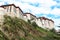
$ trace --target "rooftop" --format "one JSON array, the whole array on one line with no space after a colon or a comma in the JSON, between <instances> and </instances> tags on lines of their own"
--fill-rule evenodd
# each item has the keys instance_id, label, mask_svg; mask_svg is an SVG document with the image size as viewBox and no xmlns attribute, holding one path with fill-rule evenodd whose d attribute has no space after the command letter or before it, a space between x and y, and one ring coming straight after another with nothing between
<instances>
[{"instance_id":1,"label":"rooftop","mask_svg":"<svg viewBox=\"0 0 60 40\"><path fill-rule=\"evenodd\" d=\"M39 19L42 19L52 21L53 23L55 22L51 19L50 19L43 17L39 17Z\"/></svg>"},{"instance_id":2,"label":"rooftop","mask_svg":"<svg viewBox=\"0 0 60 40\"><path fill-rule=\"evenodd\" d=\"M4 7L3 8L7 6L14 6L15 8L19 8L19 10L23 13L23 12L20 8L20 7L18 7L13 4L10 4L6 5L1 5L0 7Z\"/></svg>"},{"instance_id":3,"label":"rooftop","mask_svg":"<svg viewBox=\"0 0 60 40\"><path fill-rule=\"evenodd\" d=\"M23 13L26 14L24 15L29 14L37 18L36 16L30 13Z\"/></svg>"}]
</instances>

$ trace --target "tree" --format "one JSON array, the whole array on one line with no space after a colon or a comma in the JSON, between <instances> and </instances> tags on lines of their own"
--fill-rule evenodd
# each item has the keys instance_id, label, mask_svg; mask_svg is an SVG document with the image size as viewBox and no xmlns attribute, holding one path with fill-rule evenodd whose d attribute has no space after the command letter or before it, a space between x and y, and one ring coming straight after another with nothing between
<instances>
[{"instance_id":1,"label":"tree","mask_svg":"<svg viewBox=\"0 0 60 40\"><path fill-rule=\"evenodd\" d=\"M55 33L55 29L53 28L54 29L50 30L51 32Z\"/></svg>"},{"instance_id":2,"label":"tree","mask_svg":"<svg viewBox=\"0 0 60 40\"><path fill-rule=\"evenodd\" d=\"M28 20L28 23L31 24L31 22L32 21Z\"/></svg>"},{"instance_id":3,"label":"tree","mask_svg":"<svg viewBox=\"0 0 60 40\"><path fill-rule=\"evenodd\" d=\"M32 24L35 28L39 26L34 22L32 22Z\"/></svg>"}]
</instances>

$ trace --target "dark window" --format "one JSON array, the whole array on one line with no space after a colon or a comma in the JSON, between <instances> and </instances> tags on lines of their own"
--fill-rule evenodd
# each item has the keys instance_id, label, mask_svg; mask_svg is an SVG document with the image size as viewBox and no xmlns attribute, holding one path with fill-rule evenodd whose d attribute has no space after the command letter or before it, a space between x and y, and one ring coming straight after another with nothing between
<instances>
[{"instance_id":1,"label":"dark window","mask_svg":"<svg viewBox=\"0 0 60 40\"><path fill-rule=\"evenodd\" d=\"M14 8L14 12L16 13L16 8Z\"/></svg>"},{"instance_id":2,"label":"dark window","mask_svg":"<svg viewBox=\"0 0 60 40\"><path fill-rule=\"evenodd\" d=\"M11 11L11 5L10 7L10 13Z\"/></svg>"},{"instance_id":3,"label":"dark window","mask_svg":"<svg viewBox=\"0 0 60 40\"><path fill-rule=\"evenodd\" d=\"M7 12L8 12L8 8L10 7L5 7L7 8Z\"/></svg>"}]
</instances>

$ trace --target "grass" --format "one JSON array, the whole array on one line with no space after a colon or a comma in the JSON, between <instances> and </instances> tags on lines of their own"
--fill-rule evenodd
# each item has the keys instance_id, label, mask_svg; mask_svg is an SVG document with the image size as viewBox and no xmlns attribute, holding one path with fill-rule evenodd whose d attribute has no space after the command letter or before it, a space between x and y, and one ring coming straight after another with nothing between
<instances>
[{"instance_id":1,"label":"grass","mask_svg":"<svg viewBox=\"0 0 60 40\"><path fill-rule=\"evenodd\" d=\"M9 39L1 30L0 33L0 40L9 40Z\"/></svg>"},{"instance_id":2,"label":"grass","mask_svg":"<svg viewBox=\"0 0 60 40\"><path fill-rule=\"evenodd\" d=\"M60 36L55 34L56 33L54 33L50 31L45 30L37 26L35 23L31 24L23 20L16 17L14 18L9 17L11 16L6 16L5 14L4 19L5 17L4 22L2 28L4 31L4 33L3 33L0 29L0 40L10 40L8 39L13 40L60 40ZM5 33L8 33L6 34L10 37L9 38L4 34ZM35 25L36 25L36 26L35 27Z\"/></svg>"}]
</instances>

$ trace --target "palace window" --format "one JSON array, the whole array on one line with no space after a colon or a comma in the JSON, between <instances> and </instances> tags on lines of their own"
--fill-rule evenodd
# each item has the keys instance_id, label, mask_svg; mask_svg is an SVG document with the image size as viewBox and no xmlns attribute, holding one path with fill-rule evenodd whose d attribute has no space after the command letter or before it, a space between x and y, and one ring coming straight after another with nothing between
<instances>
[{"instance_id":1,"label":"palace window","mask_svg":"<svg viewBox=\"0 0 60 40\"><path fill-rule=\"evenodd\" d=\"M10 7L10 13L11 11L11 5Z\"/></svg>"},{"instance_id":2,"label":"palace window","mask_svg":"<svg viewBox=\"0 0 60 40\"><path fill-rule=\"evenodd\" d=\"M16 8L14 6L14 11L16 14Z\"/></svg>"},{"instance_id":3,"label":"palace window","mask_svg":"<svg viewBox=\"0 0 60 40\"><path fill-rule=\"evenodd\" d=\"M8 13L8 8L10 7L6 7Z\"/></svg>"}]
</instances>

